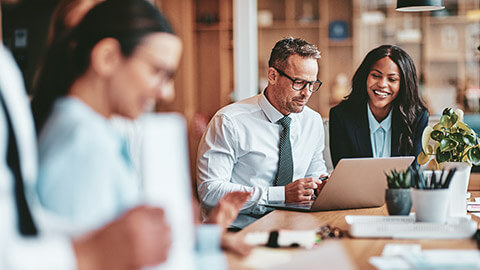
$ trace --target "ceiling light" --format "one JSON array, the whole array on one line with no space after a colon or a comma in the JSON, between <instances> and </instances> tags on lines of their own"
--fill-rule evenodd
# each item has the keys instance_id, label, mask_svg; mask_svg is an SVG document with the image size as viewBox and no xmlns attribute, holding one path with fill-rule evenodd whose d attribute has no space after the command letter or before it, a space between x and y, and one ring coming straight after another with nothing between
<instances>
[{"instance_id":1,"label":"ceiling light","mask_svg":"<svg viewBox=\"0 0 480 270\"><path fill-rule=\"evenodd\" d=\"M445 8L443 0L397 0L397 6L396 10L398 11L407 12L430 11L440 10Z\"/></svg>"}]
</instances>

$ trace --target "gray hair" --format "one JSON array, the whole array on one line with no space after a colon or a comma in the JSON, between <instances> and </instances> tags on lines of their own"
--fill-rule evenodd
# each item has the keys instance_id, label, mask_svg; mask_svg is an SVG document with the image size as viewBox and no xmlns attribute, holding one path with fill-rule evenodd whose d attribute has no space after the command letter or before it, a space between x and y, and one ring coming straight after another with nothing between
<instances>
[{"instance_id":1,"label":"gray hair","mask_svg":"<svg viewBox=\"0 0 480 270\"><path fill-rule=\"evenodd\" d=\"M299 38L287 37L277 42L271 52L269 63L269 67L283 68L286 66L288 57L292 55L298 55L302 57L318 59L321 57L318 48L314 45L310 43L303 39Z\"/></svg>"}]
</instances>

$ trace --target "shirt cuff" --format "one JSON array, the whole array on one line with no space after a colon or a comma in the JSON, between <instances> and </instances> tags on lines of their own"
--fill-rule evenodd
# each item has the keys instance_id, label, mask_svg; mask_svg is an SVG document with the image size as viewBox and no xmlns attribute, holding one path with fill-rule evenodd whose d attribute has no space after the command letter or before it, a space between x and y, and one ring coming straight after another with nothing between
<instances>
[{"instance_id":1,"label":"shirt cuff","mask_svg":"<svg viewBox=\"0 0 480 270\"><path fill-rule=\"evenodd\" d=\"M285 187L283 186L277 186L275 187L269 187L268 190L268 201L285 201Z\"/></svg>"}]
</instances>

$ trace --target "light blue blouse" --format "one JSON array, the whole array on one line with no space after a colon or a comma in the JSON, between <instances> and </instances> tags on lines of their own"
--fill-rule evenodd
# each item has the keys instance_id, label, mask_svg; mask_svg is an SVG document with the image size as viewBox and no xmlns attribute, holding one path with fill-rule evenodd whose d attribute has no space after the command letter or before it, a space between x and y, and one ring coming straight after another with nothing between
<instances>
[{"instance_id":1,"label":"light blue blouse","mask_svg":"<svg viewBox=\"0 0 480 270\"><path fill-rule=\"evenodd\" d=\"M370 138L372 150L373 158L387 157L391 157L391 142L392 134L391 127L392 113L391 109L389 113L385 119L380 123L376 120L367 102L368 119L370 134Z\"/></svg>"},{"instance_id":2,"label":"light blue blouse","mask_svg":"<svg viewBox=\"0 0 480 270\"><path fill-rule=\"evenodd\" d=\"M112 128L111 122L94 111L78 99L68 97L60 99L55 103L52 113L41 134L39 143L40 149L40 171L37 187L41 202L44 206L57 213L64 216L76 225L80 231L95 229L112 220L126 210L141 203L140 181L130 158L126 141L123 137L116 133L116 129ZM195 268L200 269L211 269L220 270L227 269L226 259L220 249L221 229L214 225L197 226L196 235L198 239L195 261ZM170 251L169 260L163 265L167 269L175 269L172 263L187 252L183 246L174 248Z\"/></svg>"},{"instance_id":3,"label":"light blue blouse","mask_svg":"<svg viewBox=\"0 0 480 270\"><path fill-rule=\"evenodd\" d=\"M112 220L128 209L138 204L140 200L140 186L129 157L125 140L112 129L108 120L94 111L81 101L75 98L67 97L60 99L55 103L50 117L43 129L39 141L39 155L40 163L37 187L41 203L50 210L67 218L80 229L90 230L98 227Z\"/></svg>"}]
</instances>

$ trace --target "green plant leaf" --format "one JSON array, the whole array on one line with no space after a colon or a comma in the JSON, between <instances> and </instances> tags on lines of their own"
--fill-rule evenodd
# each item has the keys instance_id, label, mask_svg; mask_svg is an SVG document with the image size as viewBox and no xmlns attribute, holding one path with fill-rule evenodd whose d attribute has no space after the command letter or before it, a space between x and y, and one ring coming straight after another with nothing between
<instances>
[{"instance_id":1,"label":"green plant leaf","mask_svg":"<svg viewBox=\"0 0 480 270\"><path fill-rule=\"evenodd\" d=\"M392 182L394 183L394 184L393 188L396 189L400 188L399 182L397 181Z\"/></svg>"},{"instance_id":2,"label":"green plant leaf","mask_svg":"<svg viewBox=\"0 0 480 270\"><path fill-rule=\"evenodd\" d=\"M458 127L465 131L466 133L471 134L473 133L473 131L469 126L464 123L460 121L459 121L456 123L457 127Z\"/></svg>"},{"instance_id":3,"label":"green plant leaf","mask_svg":"<svg viewBox=\"0 0 480 270\"><path fill-rule=\"evenodd\" d=\"M433 153L436 153L440 145L440 142L435 142L434 147L434 149Z\"/></svg>"},{"instance_id":4,"label":"green plant leaf","mask_svg":"<svg viewBox=\"0 0 480 270\"><path fill-rule=\"evenodd\" d=\"M427 146L430 138L431 132L433 131L432 127L428 126L427 125L422 134L422 147L423 151L427 150Z\"/></svg>"},{"instance_id":5,"label":"green plant leaf","mask_svg":"<svg viewBox=\"0 0 480 270\"><path fill-rule=\"evenodd\" d=\"M440 151L444 152L454 150L458 143L448 138L443 138L440 142Z\"/></svg>"},{"instance_id":6,"label":"green plant leaf","mask_svg":"<svg viewBox=\"0 0 480 270\"><path fill-rule=\"evenodd\" d=\"M444 128L449 129L453 126L454 123L450 116L446 115L442 115L440 119L440 122Z\"/></svg>"},{"instance_id":7,"label":"green plant leaf","mask_svg":"<svg viewBox=\"0 0 480 270\"><path fill-rule=\"evenodd\" d=\"M418 164L423 165L427 163L429 159L429 158L424 152L420 152L417 158L417 160Z\"/></svg>"},{"instance_id":8,"label":"green plant leaf","mask_svg":"<svg viewBox=\"0 0 480 270\"><path fill-rule=\"evenodd\" d=\"M436 159L431 159L429 163L428 164L428 168L431 170L438 170L439 168L439 164L438 164L440 161L437 162L438 158L439 157L437 157L437 161ZM441 153L440 151L437 153L437 156L438 156L438 153Z\"/></svg>"},{"instance_id":9,"label":"green plant leaf","mask_svg":"<svg viewBox=\"0 0 480 270\"><path fill-rule=\"evenodd\" d=\"M456 148L456 152L458 153L462 153L465 149L465 145L462 141L462 143L459 143Z\"/></svg>"},{"instance_id":10,"label":"green plant leaf","mask_svg":"<svg viewBox=\"0 0 480 270\"><path fill-rule=\"evenodd\" d=\"M442 113L442 117L444 115L449 116L453 113L453 109L448 107L444 109Z\"/></svg>"},{"instance_id":11,"label":"green plant leaf","mask_svg":"<svg viewBox=\"0 0 480 270\"><path fill-rule=\"evenodd\" d=\"M443 126L441 123L438 123L433 126L433 130L442 130Z\"/></svg>"},{"instance_id":12,"label":"green plant leaf","mask_svg":"<svg viewBox=\"0 0 480 270\"><path fill-rule=\"evenodd\" d=\"M455 114L457 114L457 117L458 115L460 121L463 121L464 113L461 109L458 108L454 110Z\"/></svg>"},{"instance_id":13,"label":"green plant leaf","mask_svg":"<svg viewBox=\"0 0 480 270\"><path fill-rule=\"evenodd\" d=\"M461 133L457 132L456 133L452 133L448 135L448 138L454 140L452 141L457 141L455 142L459 143L463 142L463 135Z\"/></svg>"},{"instance_id":14,"label":"green plant leaf","mask_svg":"<svg viewBox=\"0 0 480 270\"><path fill-rule=\"evenodd\" d=\"M457 114L454 112L453 111L450 117L450 118L452 122L452 126L456 124L459 118Z\"/></svg>"},{"instance_id":15,"label":"green plant leaf","mask_svg":"<svg viewBox=\"0 0 480 270\"><path fill-rule=\"evenodd\" d=\"M476 141L474 136L470 135L464 135L463 138L463 140L467 145L474 146L476 145Z\"/></svg>"},{"instance_id":16,"label":"green plant leaf","mask_svg":"<svg viewBox=\"0 0 480 270\"><path fill-rule=\"evenodd\" d=\"M468 152L468 157L471 162L475 165L480 165L480 147L473 147L475 148L471 148Z\"/></svg>"},{"instance_id":17,"label":"green plant leaf","mask_svg":"<svg viewBox=\"0 0 480 270\"><path fill-rule=\"evenodd\" d=\"M440 142L445 136L443 132L441 131L440 131L435 130L431 132L430 136L433 140L438 141Z\"/></svg>"},{"instance_id":18,"label":"green plant leaf","mask_svg":"<svg viewBox=\"0 0 480 270\"><path fill-rule=\"evenodd\" d=\"M407 170L404 174L404 180L402 189L403 188L410 188L411 186L411 173Z\"/></svg>"},{"instance_id":19,"label":"green plant leaf","mask_svg":"<svg viewBox=\"0 0 480 270\"><path fill-rule=\"evenodd\" d=\"M439 164L440 163L448 161L451 159L452 155L450 152L446 151L437 151L436 156L436 162L437 160ZM438 167L438 164L437 165Z\"/></svg>"}]
</instances>

